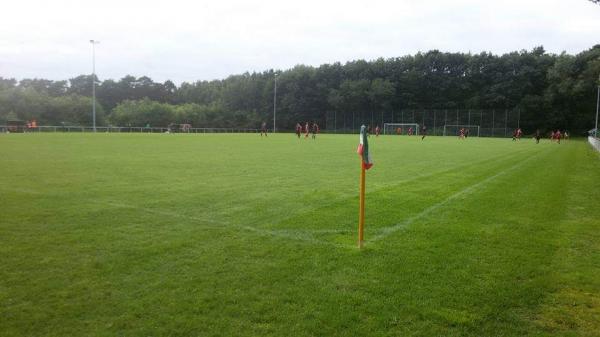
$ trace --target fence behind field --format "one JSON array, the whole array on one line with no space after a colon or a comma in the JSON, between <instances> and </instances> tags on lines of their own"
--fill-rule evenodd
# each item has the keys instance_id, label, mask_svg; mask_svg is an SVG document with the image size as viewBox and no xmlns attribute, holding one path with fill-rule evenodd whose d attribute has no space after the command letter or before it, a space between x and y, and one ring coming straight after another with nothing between
<instances>
[{"instance_id":1,"label":"fence behind field","mask_svg":"<svg viewBox=\"0 0 600 337\"><path fill-rule=\"evenodd\" d=\"M326 121L325 128L328 133L358 133L362 124L382 127L386 123L397 123L427 125L428 135L444 135L444 125L473 125L479 127L479 135L489 137L511 137L514 130L520 127L520 109L406 109L397 111L367 112L330 112L326 114Z\"/></svg>"},{"instance_id":2,"label":"fence behind field","mask_svg":"<svg viewBox=\"0 0 600 337\"><path fill-rule=\"evenodd\" d=\"M260 131L258 129L238 128L190 128L184 131L182 130L175 130L165 127L112 127L96 127L96 132L101 133L185 133L256 133ZM87 133L94 132L94 127L76 126L39 126L35 128L17 127L17 128L10 126L0 125L0 132L4 133L8 131L11 132L23 132L46 133L64 132L73 133Z\"/></svg>"}]
</instances>

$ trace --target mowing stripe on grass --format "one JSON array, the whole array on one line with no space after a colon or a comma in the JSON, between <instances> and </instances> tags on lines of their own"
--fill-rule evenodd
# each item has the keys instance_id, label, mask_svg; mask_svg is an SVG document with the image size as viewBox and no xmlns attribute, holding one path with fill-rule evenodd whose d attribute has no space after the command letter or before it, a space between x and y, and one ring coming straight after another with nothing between
<instances>
[{"instance_id":1,"label":"mowing stripe on grass","mask_svg":"<svg viewBox=\"0 0 600 337\"><path fill-rule=\"evenodd\" d=\"M433 212L460 197L464 195L471 194L479 188L485 185L499 177L515 170L523 166L534 158L547 151L536 154L508 168L501 171L478 182L449 196L443 200L426 208L419 213L395 225L387 227L381 229L380 234L373 236L370 240L366 240L365 244L368 243L373 243L382 239L400 230L405 228L413 223L417 220Z\"/></svg>"},{"instance_id":2,"label":"mowing stripe on grass","mask_svg":"<svg viewBox=\"0 0 600 337\"><path fill-rule=\"evenodd\" d=\"M465 168L474 168L482 164L486 164L489 162L495 162L507 158L511 158L518 155L527 153L530 151L519 151L514 153L508 153L466 164L460 164L449 168L422 174L418 174L378 188L369 189L366 195L371 195L383 190L399 186L400 185L432 177L438 177L448 173L452 173ZM302 211L293 212L288 216L277 219L274 223L284 221L315 210L333 205L342 201L349 199L353 199L357 197L356 190L352 193L340 193L338 198L331 198L331 201L320 203L318 207L307 207L301 210ZM286 229L275 229L273 230L290 231L297 231L318 233L335 232L344 232L355 231L348 229L323 229L319 230L303 229L288 228Z\"/></svg>"},{"instance_id":3,"label":"mowing stripe on grass","mask_svg":"<svg viewBox=\"0 0 600 337\"><path fill-rule=\"evenodd\" d=\"M250 225L236 224L225 221L199 217L128 204L116 200L102 201L90 199L93 203L110 207L134 209L148 213L190 220L197 223L202 223L202 228L207 229L219 230L236 229L251 232L261 236L274 237L314 244L332 246L342 248L351 248L355 245L344 245L315 238L313 234L323 234L354 233L356 229L319 229L315 230L303 229L268 229ZM499 176L519 167L537 155L533 155L519 164L502 171L450 196L444 200L427 208L420 213L394 226L372 230L372 233L379 233L366 242L375 242L409 225L416 220L430 213L456 198L471 191L476 188L483 185ZM520 151L516 153L508 153L466 164L462 164L449 168L424 174L420 174L396 182L381 188L372 189L369 194L375 193L380 190L418 180L453 172L462 168L467 168L490 162L495 162L504 158L522 154L529 151ZM56 195L61 193L50 193L20 188L11 190L15 192L39 195ZM331 202L325 204L321 204L319 208L330 206L343 199L353 195L343 193L342 198L337 198ZM277 220L278 223L291 217L286 217ZM300 212L295 212L292 217L296 216Z\"/></svg>"}]
</instances>

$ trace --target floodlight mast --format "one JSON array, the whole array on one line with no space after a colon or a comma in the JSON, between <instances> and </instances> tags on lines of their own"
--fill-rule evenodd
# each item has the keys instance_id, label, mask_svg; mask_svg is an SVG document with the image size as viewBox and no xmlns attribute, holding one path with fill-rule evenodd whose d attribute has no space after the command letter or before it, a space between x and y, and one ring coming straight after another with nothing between
<instances>
[{"instance_id":1,"label":"floodlight mast","mask_svg":"<svg viewBox=\"0 0 600 337\"><path fill-rule=\"evenodd\" d=\"M88 41L92 44L92 63L93 67L92 78L92 90L93 102L92 107L93 127L93 132L96 132L96 107L95 86L96 82L95 77L95 45L100 43L101 42L92 39Z\"/></svg>"},{"instance_id":2,"label":"floodlight mast","mask_svg":"<svg viewBox=\"0 0 600 337\"><path fill-rule=\"evenodd\" d=\"M598 118L600 107L600 74L599 76L597 86L597 92L598 90L597 99L596 117L595 122L595 137L598 138Z\"/></svg>"},{"instance_id":3,"label":"floodlight mast","mask_svg":"<svg viewBox=\"0 0 600 337\"><path fill-rule=\"evenodd\" d=\"M273 133L277 132L276 131L276 108L277 90L277 78L278 74L276 72L274 75L274 94L273 105L274 103L273 112Z\"/></svg>"}]
</instances>

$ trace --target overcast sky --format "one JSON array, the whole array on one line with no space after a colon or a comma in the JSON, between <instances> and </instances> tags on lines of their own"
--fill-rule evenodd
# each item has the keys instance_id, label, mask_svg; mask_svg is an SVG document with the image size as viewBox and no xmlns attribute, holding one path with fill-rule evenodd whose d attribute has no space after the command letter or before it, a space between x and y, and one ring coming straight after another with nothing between
<instances>
[{"instance_id":1,"label":"overcast sky","mask_svg":"<svg viewBox=\"0 0 600 337\"><path fill-rule=\"evenodd\" d=\"M0 30L0 73L1 77L64 79L91 72L92 54L90 38L101 42L96 48L96 71L101 80L109 78L118 79L128 74L136 76L148 75L156 81L172 80L177 83L224 78L231 74L273 69L286 69L298 64L318 65L340 61L394 57L432 49L477 53L483 51L502 53L542 45L551 53L577 53L600 43L600 6L586 0L514 0L492 1L459 0L333 1L232 1L228 0L200 1L169 0L155 1L110 0L48 1L17 0L4 2L1 7Z\"/></svg>"}]
</instances>

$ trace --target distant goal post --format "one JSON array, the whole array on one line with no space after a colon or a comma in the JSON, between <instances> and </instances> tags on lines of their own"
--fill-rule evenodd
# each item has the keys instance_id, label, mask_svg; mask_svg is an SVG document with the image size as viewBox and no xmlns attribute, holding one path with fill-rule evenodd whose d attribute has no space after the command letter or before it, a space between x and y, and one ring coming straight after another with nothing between
<instances>
[{"instance_id":1,"label":"distant goal post","mask_svg":"<svg viewBox=\"0 0 600 337\"><path fill-rule=\"evenodd\" d=\"M400 134L405 135L409 133L409 130L411 127L413 131L413 135L417 135L420 133L419 124L415 123L384 123L383 135L384 134Z\"/></svg>"},{"instance_id":2,"label":"distant goal post","mask_svg":"<svg viewBox=\"0 0 600 337\"><path fill-rule=\"evenodd\" d=\"M443 136L458 136L459 134L460 129L470 130L469 131L469 136L474 136L479 137L480 135L480 126L478 125L444 125L443 132Z\"/></svg>"}]
</instances>

